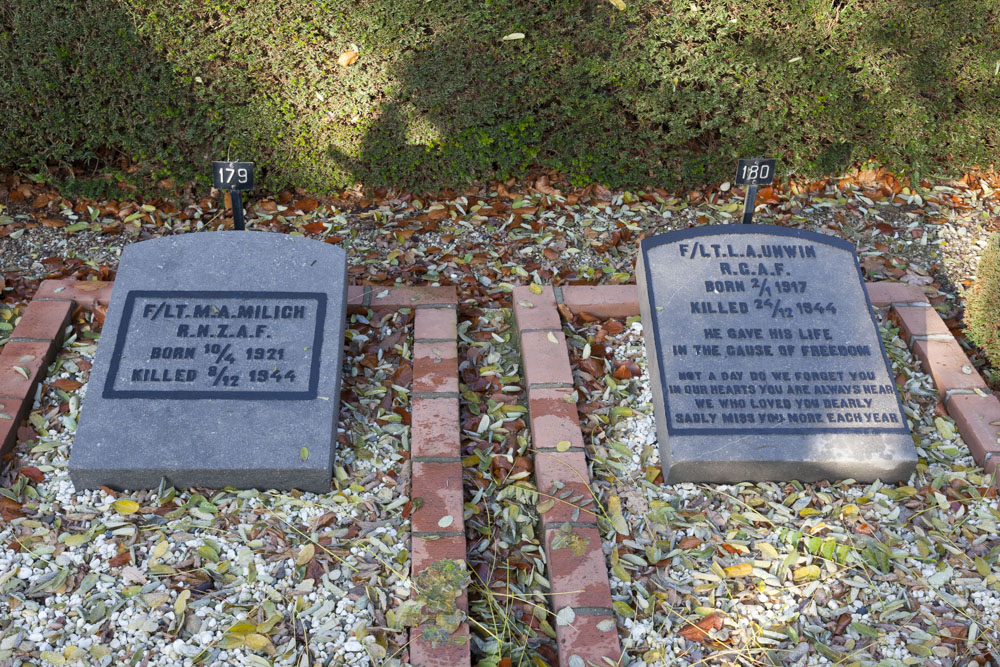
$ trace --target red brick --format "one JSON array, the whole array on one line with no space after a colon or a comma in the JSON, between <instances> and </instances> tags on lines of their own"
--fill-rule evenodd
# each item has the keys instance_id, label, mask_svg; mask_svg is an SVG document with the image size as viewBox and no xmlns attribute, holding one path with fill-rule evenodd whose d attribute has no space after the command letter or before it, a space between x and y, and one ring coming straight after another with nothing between
<instances>
[{"instance_id":1,"label":"red brick","mask_svg":"<svg viewBox=\"0 0 1000 667\"><path fill-rule=\"evenodd\" d=\"M48 340L62 342L63 332L69 321L74 304L72 301L49 301L33 300L29 304L13 332L12 337Z\"/></svg>"},{"instance_id":2,"label":"red brick","mask_svg":"<svg viewBox=\"0 0 1000 667\"><path fill-rule=\"evenodd\" d=\"M454 536L443 536L436 539L428 539L418 536L411 537L411 575L414 577L437 561L448 559L466 563L466 544L464 534ZM464 611L468 611L468 603L467 592L465 590L457 602L458 607Z\"/></svg>"},{"instance_id":3,"label":"red brick","mask_svg":"<svg viewBox=\"0 0 1000 667\"><path fill-rule=\"evenodd\" d=\"M30 408L31 401L18 398L0 398L0 412L10 417L9 419L0 416L0 457L13 450L17 443L17 431Z\"/></svg>"},{"instance_id":4,"label":"red brick","mask_svg":"<svg viewBox=\"0 0 1000 667\"><path fill-rule=\"evenodd\" d=\"M469 667L471 663L468 624L463 622L452 636L465 636L465 641L461 643L450 642L442 646L435 647L424 641L421 636L419 627L412 628L410 633L411 641L409 645L410 663L416 667Z\"/></svg>"},{"instance_id":5,"label":"red brick","mask_svg":"<svg viewBox=\"0 0 1000 667\"><path fill-rule=\"evenodd\" d=\"M570 446L582 448L584 443L579 424L579 418L575 401L572 400L573 390L569 388L537 388L529 390L529 406L533 445L536 450L555 449L560 441L570 441Z\"/></svg>"},{"instance_id":6,"label":"red brick","mask_svg":"<svg viewBox=\"0 0 1000 667\"><path fill-rule=\"evenodd\" d=\"M457 340L457 311L453 308L441 307L443 308L423 308L416 311L414 330L414 340L436 339Z\"/></svg>"},{"instance_id":7,"label":"red brick","mask_svg":"<svg viewBox=\"0 0 1000 667\"><path fill-rule=\"evenodd\" d=\"M411 457L427 457L460 456L460 438L459 407L457 398L432 398L416 397L412 399L410 449Z\"/></svg>"},{"instance_id":8,"label":"red brick","mask_svg":"<svg viewBox=\"0 0 1000 667\"><path fill-rule=\"evenodd\" d=\"M414 576L435 562L446 559L461 561L467 561L466 543L464 535L437 537L433 540L414 535L411 539L411 571Z\"/></svg>"},{"instance_id":9,"label":"red brick","mask_svg":"<svg viewBox=\"0 0 1000 667\"><path fill-rule=\"evenodd\" d=\"M412 514L411 527L414 532L432 532L447 531L463 532L463 506L462 467L460 462L429 462L413 461L412 468L411 499L422 498L422 506ZM449 515L453 518L450 524L443 526L439 523L442 518Z\"/></svg>"},{"instance_id":10,"label":"red brick","mask_svg":"<svg viewBox=\"0 0 1000 667\"><path fill-rule=\"evenodd\" d=\"M529 386L537 384L558 384L572 385L573 381L565 338L563 332L526 332L521 335L521 348L524 371ZM556 342L552 342L550 336L554 338Z\"/></svg>"},{"instance_id":11,"label":"red brick","mask_svg":"<svg viewBox=\"0 0 1000 667\"><path fill-rule=\"evenodd\" d=\"M543 529L569 521L596 523L597 509L589 484L590 480L587 468L586 458L583 452L555 452L548 451L535 453L535 475L536 485L540 495L539 504L552 500L554 504L551 509L541 514Z\"/></svg>"},{"instance_id":12,"label":"red brick","mask_svg":"<svg viewBox=\"0 0 1000 667\"><path fill-rule=\"evenodd\" d=\"M567 606L576 607L611 607L612 602L609 585L607 565L601 547L601 537L596 527L582 526L571 526L572 533L587 540L586 549L582 555L576 555L569 546L554 549L551 543L563 533L560 529L547 530L545 541L551 591L552 610L557 611Z\"/></svg>"},{"instance_id":13,"label":"red brick","mask_svg":"<svg viewBox=\"0 0 1000 667\"><path fill-rule=\"evenodd\" d=\"M549 286L542 287L542 294L535 294L527 286L519 286L514 289L512 298L513 302L513 310L518 329L522 331L536 329L561 331L562 325L557 308L553 288Z\"/></svg>"},{"instance_id":14,"label":"red brick","mask_svg":"<svg viewBox=\"0 0 1000 667\"><path fill-rule=\"evenodd\" d=\"M984 466L985 471L988 476L993 476L994 484L1000 490L1000 454L993 454L987 458L987 460Z\"/></svg>"},{"instance_id":15,"label":"red brick","mask_svg":"<svg viewBox=\"0 0 1000 667\"><path fill-rule=\"evenodd\" d=\"M364 310L364 286L348 286L347 291L347 308L349 312L360 312Z\"/></svg>"},{"instance_id":16,"label":"red brick","mask_svg":"<svg viewBox=\"0 0 1000 667\"><path fill-rule=\"evenodd\" d=\"M458 374L457 344L444 342L415 342L413 356L413 377L412 390L416 393L435 393L448 392L457 393L459 389Z\"/></svg>"},{"instance_id":17,"label":"red brick","mask_svg":"<svg viewBox=\"0 0 1000 667\"><path fill-rule=\"evenodd\" d=\"M894 303L915 303L927 300L922 290L918 287L904 283L882 281L878 282L866 282L865 286L872 305L877 307L890 305Z\"/></svg>"},{"instance_id":18,"label":"red brick","mask_svg":"<svg viewBox=\"0 0 1000 667\"><path fill-rule=\"evenodd\" d=\"M997 439L1000 435L1000 426L993 424L1000 424L1000 401L993 395L981 396L974 394L956 394L949 399L947 407L949 413L955 420L958 430L977 462L982 465L989 454L1000 455L1000 444Z\"/></svg>"},{"instance_id":19,"label":"red brick","mask_svg":"<svg viewBox=\"0 0 1000 667\"><path fill-rule=\"evenodd\" d=\"M570 667L572 656L579 656L585 665L605 665L610 664L603 659L608 658L613 665L621 664L622 654L618 640L618 636L613 616L609 613L608 615L593 616L577 614L572 624L556 627L559 659L559 667ZM610 619L611 627L605 631L598 629L598 625Z\"/></svg>"},{"instance_id":20,"label":"red brick","mask_svg":"<svg viewBox=\"0 0 1000 667\"><path fill-rule=\"evenodd\" d=\"M82 281L70 279L62 280L46 280L42 282L33 298L38 299L46 298L53 299L71 299L78 305L89 309L93 307L94 303L107 306L110 300L114 283L109 281Z\"/></svg>"},{"instance_id":21,"label":"red brick","mask_svg":"<svg viewBox=\"0 0 1000 667\"><path fill-rule=\"evenodd\" d=\"M421 305L457 305L457 294L454 286L438 287L420 287L398 286L389 287L377 286L371 286L372 294L370 307L377 310L389 309L393 310L405 307L411 308Z\"/></svg>"},{"instance_id":22,"label":"red brick","mask_svg":"<svg viewBox=\"0 0 1000 667\"><path fill-rule=\"evenodd\" d=\"M936 311L930 307L913 307L902 306L894 308L893 312L897 315L904 338L909 341L912 336L943 335L950 335L950 331Z\"/></svg>"},{"instance_id":23,"label":"red brick","mask_svg":"<svg viewBox=\"0 0 1000 667\"><path fill-rule=\"evenodd\" d=\"M944 395L947 391L955 389L970 389L979 388L986 390L987 386L970 362L959 344L955 341L917 340L913 342L913 352L923 363L923 369L931 375L940 395Z\"/></svg>"},{"instance_id":24,"label":"red brick","mask_svg":"<svg viewBox=\"0 0 1000 667\"><path fill-rule=\"evenodd\" d=\"M574 313L585 312L600 318L622 318L640 315L640 309L638 299L638 290L636 285L604 285L602 286L564 286L562 290L563 302Z\"/></svg>"},{"instance_id":25,"label":"red brick","mask_svg":"<svg viewBox=\"0 0 1000 667\"><path fill-rule=\"evenodd\" d=\"M0 395L5 396L29 398L36 382L42 378L54 352L54 344L43 342L21 342L13 341L6 344L0 354ZM14 367L23 368L27 373L27 379L18 371Z\"/></svg>"}]
</instances>

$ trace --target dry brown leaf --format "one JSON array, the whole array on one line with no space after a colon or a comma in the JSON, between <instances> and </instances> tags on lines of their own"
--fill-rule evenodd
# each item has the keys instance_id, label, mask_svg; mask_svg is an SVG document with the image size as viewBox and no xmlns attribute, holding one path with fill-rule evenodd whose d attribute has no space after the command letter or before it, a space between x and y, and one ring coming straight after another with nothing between
<instances>
[{"instance_id":1,"label":"dry brown leaf","mask_svg":"<svg viewBox=\"0 0 1000 667\"><path fill-rule=\"evenodd\" d=\"M359 56L359 52L355 50L349 50L341 53L338 59L338 64L344 67L348 67L356 62Z\"/></svg>"},{"instance_id":2,"label":"dry brown leaf","mask_svg":"<svg viewBox=\"0 0 1000 667\"><path fill-rule=\"evenodd\" d=\"M66 378L61 378L50 383L50 387L67 392L73 391L81 387L83 383L79 381Z\"/></svg>"},{"instance_id":3,"label":"dry brown leaf","mask_svg":"<svg viewBox=\"0 0 1000 667\"><path fill-rule=\"evenodd\" d=\"M723 626L723 617L719 614L711 614L700 621L696 624L690 624L681 629L678 633L683 637L691 641L700 642L712 641L708 631L713 630L720 630Z\"/></svg>"}]
</instances>

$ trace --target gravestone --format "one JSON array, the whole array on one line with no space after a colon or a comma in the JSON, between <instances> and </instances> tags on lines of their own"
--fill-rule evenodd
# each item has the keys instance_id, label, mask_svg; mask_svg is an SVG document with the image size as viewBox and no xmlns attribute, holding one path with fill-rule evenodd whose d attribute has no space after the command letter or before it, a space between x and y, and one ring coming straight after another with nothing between
<instances>
[{"instance_id":1,"label":"gravestone","mask_svg":"<svg viewBox=\"0 0 1000 667\"><path fill-rule=\"evenodd\" d=\"M917 457L853 248L847 241L807 231L765 225L733 226L692 228L642 240L637 277L651 379L658 439L665 481L737 482L742 481L843 479L896 481L906 479L915 467Z\"/></svg>"},{"instance_id":2,"label":"gravestone","mask_svg":"<svg viewBox=\"0 0 1000 667\"><path fill-rule=\"evenodd\" d=\"M340 248L314 240L273 233L209 232L150 240L127 246L122 256L69 461L70 476L77 489L104 485L117 489L157 488L163 477L174 486L296 489L318 492L329 491L336 438L346 310L346 253Z\"/></svg>"}]
</instances>

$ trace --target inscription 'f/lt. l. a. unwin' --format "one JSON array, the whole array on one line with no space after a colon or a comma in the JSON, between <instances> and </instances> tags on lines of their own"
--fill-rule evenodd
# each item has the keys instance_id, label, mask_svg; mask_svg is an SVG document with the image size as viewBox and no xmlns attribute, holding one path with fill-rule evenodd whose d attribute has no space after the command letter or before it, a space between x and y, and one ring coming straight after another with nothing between
<instances>
[{"instance_id":1,"label":"inscription 'f/lt. l. a. unwin'","mask_svg":"<svg viewBox=\"0 0 1000 667\"><path fill-rule=\"evenodd\" d=\"M649 359L661 462L666 481L812 480L838 478L898 480L907 478L917 458L873 311L867 301L855 249L843 240L792 228L757 225L727 225L681 230L642 240L637 276L646 347Z\"/></svg>"},{"instance_id":2,"label":"inscription 'f/lt. l. a. unwin'","mask_svg":"<svg viewBox=\"0 0 1000 667\"><path fill-rule=\"evenodd\" d=\"M127 297L119 329L114 359L104 387L105 398L147 398L308 399L316 397L316 380L326 309L325 293L172 291L131 291Z\"/></svg>"}]
</instances>

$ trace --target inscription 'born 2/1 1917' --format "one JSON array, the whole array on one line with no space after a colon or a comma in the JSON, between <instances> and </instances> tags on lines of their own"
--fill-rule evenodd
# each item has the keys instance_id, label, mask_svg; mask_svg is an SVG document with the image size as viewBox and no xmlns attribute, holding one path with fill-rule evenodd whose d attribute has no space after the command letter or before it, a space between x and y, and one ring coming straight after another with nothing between
<instances>
[{"instance_id":1,"label":"inscription 'born 2/1 1917'","mask_svg":"<svg viewBox=\"0 0 1000 667\"><path fill-rule=\"evenodd\" d=\"M897 408L896 391L886 371L874 326L863 299L849 307L842 286L823 269L838 250L826 244L776 236L784 231L756 235L740 229L744 242L735 233L691 237L660 246L661 260L691 267L693 277L670 291L672 307L681 311L660 326L675 327L660 350L664 399L670 408L667 423L674 433L752 429L779 433L799 429L901 429L905 426Z\"/></svg>"},{"instance_id":2,"label":"inscription 'born 2/1 1917'","mask_svg":"<svg viewBox=\"0 0 1000 667\"><path fill-rule=\"evenodd\" d=\"M326 309L325 293L209 291L133 291L127 294L112 363L103 391L104 398L239 399L311 399L317 396L318 368Z\"/></svg>"}]
</instances>

